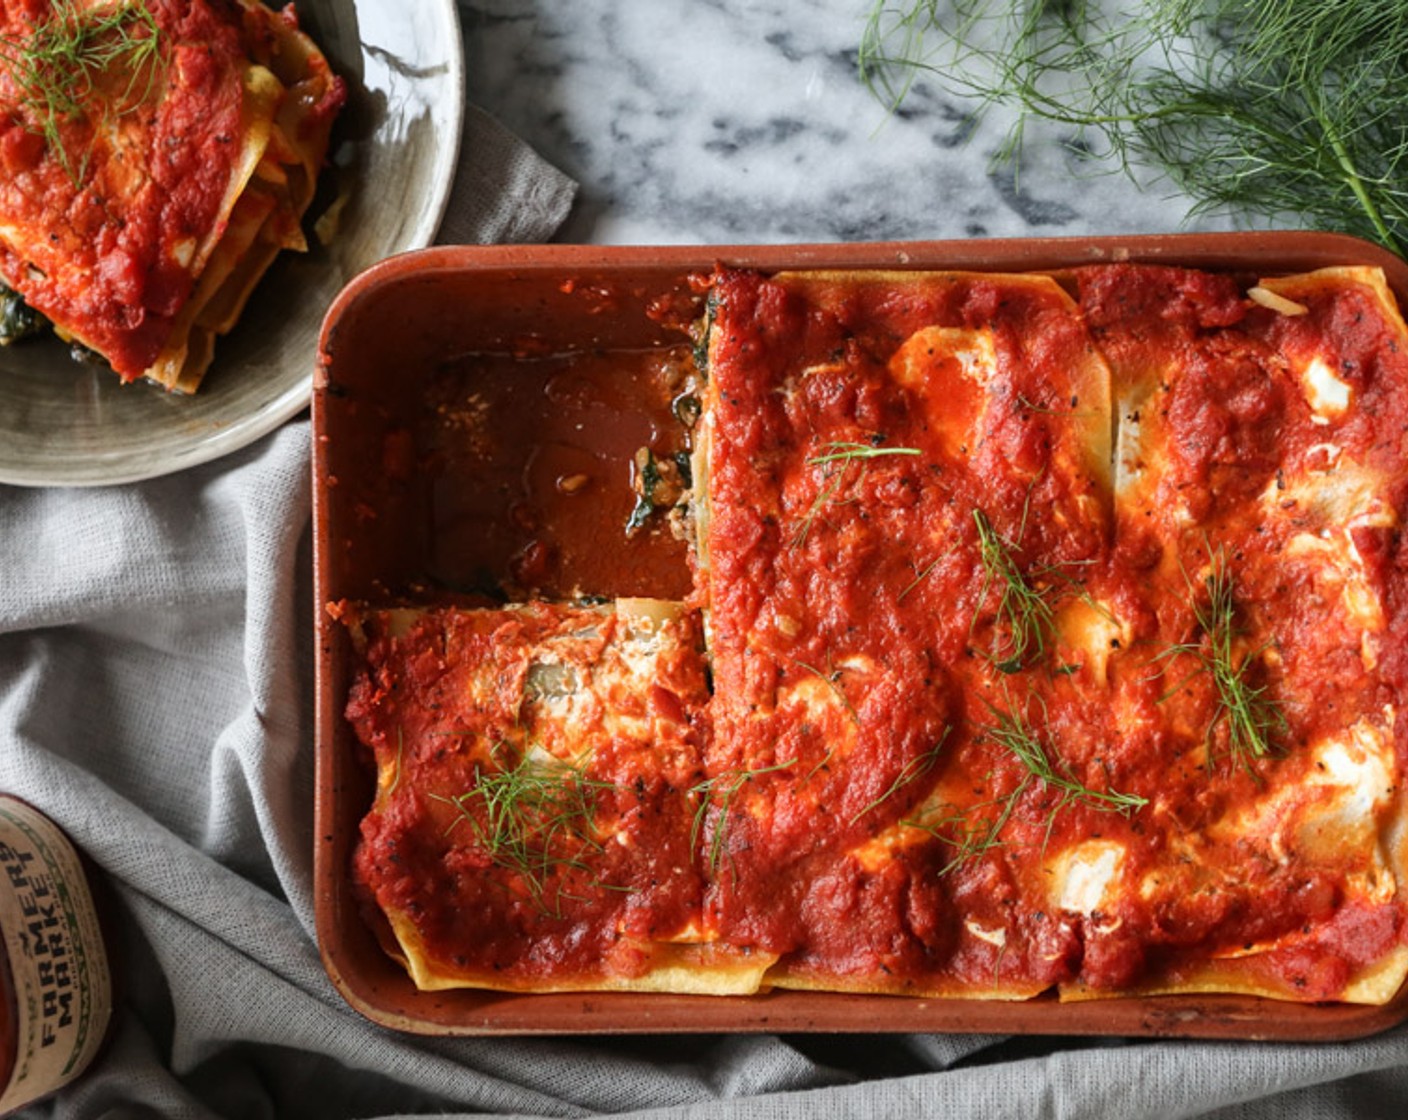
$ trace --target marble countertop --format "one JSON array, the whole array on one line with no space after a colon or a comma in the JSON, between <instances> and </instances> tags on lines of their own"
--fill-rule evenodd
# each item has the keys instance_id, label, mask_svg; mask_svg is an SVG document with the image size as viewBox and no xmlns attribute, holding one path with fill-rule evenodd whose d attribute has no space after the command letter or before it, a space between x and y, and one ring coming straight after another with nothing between
<instances>
[{"instance_id":1,"label":"marble countertop","mask_svg":"<svg viewBox=\"0 0 1408 1120\"><path fill-rule=\"evenodd\" d=\"M466 29L468 96L581 184L577 205L559 240L616 244L767 243L1148 233L1229 228L1214 218L1187 223L1188 202L1164 182L1141 186L1085 154L1067 131L1038 133L1018 171L992 163L1011 121L997 113L975 118L973 108L921 83L911 90L900 112L892 114L861 82L855 57L871 4L864 0L641 0L628 3L569 3L558 0L474 0L460 6Z\"/></svg>"}]
</instances>

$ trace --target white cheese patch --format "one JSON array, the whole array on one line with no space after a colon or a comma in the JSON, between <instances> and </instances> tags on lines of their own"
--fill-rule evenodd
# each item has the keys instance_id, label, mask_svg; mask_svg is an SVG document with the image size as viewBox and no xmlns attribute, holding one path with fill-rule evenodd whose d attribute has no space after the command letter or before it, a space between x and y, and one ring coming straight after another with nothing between
<instances>
[{"instance_id":1,"label":"white cheese patch","mask_svg":"<svg viewBox=\"0 0 1408 1120\"><path fill-rule=\"evenodd\" d=\"M1320 567L1320 574L1326 583L1339 588L1341 604L1349 621L1364 634L1377 633L1384 629L1386 620L1378 594L1369 583L1360 557L1348 533L1325 530L1319 534L1305 533L1297 534L1288 541L1284 555L1294 559L1313 559Z\"/></svg>"},{"instance_id":2,"label":"white cheese patch","mask_svg":"<svg viewBox=\"0 0 1408 1120\"><path fill-rule=\"evenodd\" d=\"M818 676L809 676L779 690L778 709L787 709L790 718L807 721L824 727L829 721L829 717L844 711L845 706L835 684Z\"/></svg>"},{"instance_id":3,"label":"white cheese patch","mask_svg":"<svg viewBox=\"0 0 1408 1120\"><path fill-rule=\"evenodd\" d=\"M844 656L836 663L838 670L865 675L872 675L877 672L878 666L875 659L865 654L856 653Z\"/></svg>"},{"instance_id":4,"label":"white cheese patch","mask_svg":"<svg viewBox=\"0 0 1408 1120\"><path fill-rule=\"evenodd\" d=\"M184 238L174 243L172 247L172 256L182 269L189 269L194 261L197 245L194 238Z\"/></svg>"},{"instance_id":5,"label":"white cheese patch","mask_svg":"<svg viewBox=\"0 0 1408 1120\"><path fill-rule=\"evenodd\" d=\"M927 327L910 336L893 355L888 366L892 377L899 384L913 391L923 403L931 429L945 450L958 458L980 442L988 406L988 384L997 376L997 355L992 331L985 329L973 330L943 327Z\"/></svg>"},{"instance_id":6,"label":"white cheese patch","mask_svg":"<svg viewBox=\"0 0 1408 1120\"><path fill-rule=\"evenodd\" d=\"M600 620L548 638L532 650L524 679L523 714L553 752L566 761L585 757L602 737L648 742L657 736L657 716L645 701L662 659L678 639L669 624L680 615L680 604L659 599L624 599L595 610ZM494 673L484 673L467 682L471 693L483 690L491 695L499 686ZM607 619L613 612L619 622L606 640ZM620 698L626 696L642 698L638 704L622 704Z\"/></svg>"},{"instance_id":7,"label":"white cheese patch","mask_svg":"<svg viewBox=\"0 0 1408 1120\"><path fill-rule=\"evenodd\" d=\"M850 855L865 873L876 873L893 863L896 853L909 845L921 842L929 836L925 831L899 824L890 827L851 850Z\"/></svg>"},{"instance_id":8,"label":"white cheese patch","mask_svg":"<svg viewBox=\"0 0 1408 1120\"><path fill-rule=\"evenodd\" d=\"M996 373L997 363L993 332L987 329L974 330L933 326L921 329L907 339L891 360L890 373L901 385L918 390L942 388L931 384L931 378L938 369L950 374L956 370L970 380L985 386Z\"/></svg>"},{"instance_id":9,"label":"white cheese patch","mask_svg":"<svg viewBox=\"0 0 1408 1120\"><path fill-rule=\"evenodd\" d=\"M1391 813L1381 835L1381 845L1384 856L1384 865L1396 880L1408 882L1408 811L1408 794L1400 789L1394 792L1394 797L1400 807L1398 811Z\"/></svg>"},{"instance_id":10,"label":"white cheese patch","mask_svg":"<svg viewBox=\"0 0 1408 1120\"><path fill-rule=\"evenodd\" d=\"M1361 631L1361 656L1369 670L1377 664L1378 646L1371 636L1383 632L1387 622L1378 593L1369 580L1363 558L1354 543L1353 530L1392 528L1399 522L1394 508L1382 499L1384 481L1379 474L1345 458L1341 447L1325 443L1316 447L1326 469L1310 470L1270 483L1260 496L1264 520L1291 519L1317 526L1289 537L1284 555L1318 565L1317 582L1324 584L1331 595L1337 587L1346 618Z\"/></svg>"},{"instance_id":11,"label":"white cheese patch","mask_svg":"<svg viewBox=\"0 0 1408 1120\"><path fill-rule=\"evenodd\" d=\"M615 609L617 616L621 619L633 630L651 633L660 625L678 619L683 612L680 602L651 598L635 597L615 599Z\"/></svg>"},{"instance_id":12,"label":"white cheese patch","mask_svg":"<svg viewBox=\"0 0 1408 1120\"><path fill-rule=\"evenodd\" d=\"M1318 355L1299 374L1304 393L1313 413L1312 421L1319 424L1327 424L1344 413L1350 405L1352 393L1351 386L1337 376Z\"/></svg>"},{"instance_id":13,"label":"white cheese patch","mask_svg":"<svg viewBox=\"0 0 1408 1120\"><path fill-rule=\"evenodd\" d=\"M1346 734L1322 742L1313 749L1316 768L1306 779L1305 785L1327 787L1334 793L1320 805L1307 813L1302 829L1326 829L1336 836L1351 834L1363 828L1393 795L1393 761L1391 745L1380 728L1361 718Z\"/></svg>"},{"instance_id":14,"label":"white cheese patch","mask_svg":"<svg viewBox=\"0 0 1408 1120\"><path fill-rule=\"evenodd\" d=\"M1304 458L1308 464L1315 464L1309 468L1313 472L1325 472L1337 470L1344 453L1343 448L1334 443L1323 442L1309 446L1306 450Z\"/></svg>"},{"instance_id":15,"label":"white cheese patch","mask_svg":"<svg viewBox=\"0 0 1408 1120\"><path fill-rule=\"evenodd\" d=\"M1299 519L1309 516L1322 525L1345 526L1352 520L1361 525L1392 525L1395 516L1382 497L1387 479L1352 460L1345 459L1341 448L1333 444L1319 444L1310 450L1325 467L1284 474L1267 485L1260 498L1268 517L1287 516Z\"/></svg>"},{"instance_id":16,"label":"white cheese patch","mask_svg":"<svg viewBox=\"0 0 1408 1120\"><path fill-rule=\"evenodd\" d=\"M416 623L425 616L425 611L415 608L393 608L384 612L385 628L387 636L393 639L398 639L407 635Z\"/></svg>"},{"instance_id":17,"label":"white cheese patch","mask_svg":"<svg viewBox=\"0 0 1408 1120\"><path fill-rule=\"evenodd\" d=\"M771 616L771 626L779 634L788 639L794 639L802 632L802 620L792 613L782 609L775 603L769 605L768 609Z\"/></svg>"},{"instance_id":18,"label":"white cheese patch","mask_svg":"<svg viewBox=\"0 0 1408 1120\"><path fill-rule=\"evenodd\" d=\"M977 939L995 946L1000 949L1005 948L1007 941L1007 933L1005 927L985 927L970 919L964 922L965 927L970 934Z\"/></svg>"},{"instance_id":19,"label":"white cheese patch","mask_svg":"<svg viewBox=\"0 0 1408 1120\"><path fill-rule=\"evenodd\" d=\"M1181 487L1169 495L1159 493L1161 477L1172 460L1169 450L1160 446L1160 435L1167 441L1167 433L1159 425L1157 416L1162 407L1155 394L1180 380L1182 372L1178 366L1172 364L1148 371L1140 382L1120 387L1122 394L1116 402L1116 427L1113 451L1113 486L1117 504L1142 512L1143 507L1158 506L1160 514L1182 525L1191 525L1195 520L1189 509L1185 492Z\"/></svg>"},{"instance_id":20,"label":"white cheese patch","mask_svg":"<svg viewBox=\"0 0 1408 1120\"><path fill-rule=\"evenodd\" d=\"M1118 426L1116 443L1114 487L1117 496L1121 497L1128 494L1140 486L1146 475L1147 469L1144 457L1144 439L1143 406L1147 401L1147 397L1140 400L1126 399L1119 402Z\"/></svg>"},{"instance_id":21,"label":"white cheese patch","mask_svg":"<svg viewBox=\"0 0 1408 1120\"><path fill-rule=\"evenodd\" d=\"M1114 650L1132 641L1132 632L1128 624L1117 617L1110 604L1085 598L1070 599L1059 611L1054 624L1060 641L1070 649L1061 651L1065 662L1089 668L1097 684L1104 685L1108 680L1108 662Z\"/></svg>"},{"instance_id":22,"label":"white cheese patch","mask_svg":"<svg viewBox=\"0 0 1408 1120\"><path fill-rule=\"evenodd\" d=\"M691 917L680 929L670 934L656 937L657 939L674 943L693 944L704 944L709 943L717 939L717 934L708 932L697 918Z\"/></svg>"},{"instance_id":23,"label":"white cheese patch","mask_svg":"<svg viewBox=\"0 0 1408 1120\"><path fill-rule=\"evenodd\" d=\"M621 625L617 632L615 648L632 677L641 685L648 685L652 679L663 648L662 627L677 619L681 613L680 604L671 601L646 598L623 598L615 602L616 615Z\"/></svg>"},{"instance_id":24,"label":"white cheese patch","mask_svg":"<svg viewBox=\"0 0 1408 1120\"><path fill-rule=\"evenodd\" d=\"M827 730L828 742L832 742L831 734L839 727L850 727L853 733L857 716L856 704L864 695L867 680L880 670L874 659L861 654L851 654L832 661L828 667L814 666L801 666L803 673L794 681L779 689L777 703L778 711L786 711L790 722L806 721Z\"/></svg>"},{"instance_id":25,"label":"white cheese patch","mask_svg":"<svg viewBox=\"0 0 1408 1120\"><path fill-rule=\"evenodd\" d=\"M813 377L829 374L845 374L848 368L846 363L842 361L833 361L813 364L802 369L796 380L803 380ZM796 384L790 381L784 391L790 395L795 390Z\"/></svg>"},{"instance_id":26,"label":"white cheese patch","mask_svg":"<svg viewBox=\"0 0 1408 1120\"><path fill-rule=\"evenodd\" d=\"M1208 837L1216 842L1242 844L1249 842L1278 861L1296 858L1342 868L1349 893L1375 902L1393 898L1397 888L1391 860L1386 855L1380 823L1396 794L1393 777L1395 768L1391 730L1395 711L1387 707L1379 721L1361 719L1348 729L1305 747L1311 763L1299 779L1278 785L1263 798L1224 817L1208 829Z\"/></svg>"},{"instance_id":27,"label":"white cheese patch","mask_svg":"<svg viewBox=\"0 0 1408 1120\"><path fill-rule=\"evenodd\" d=\"M1060 909L1088 916L1108 904L1111 898L1111 889L1120 871L1124 855L1124 847L1112 841L1090 840L1076 845L1059 854L1053 865L1051 900Z\"/></svg>"}]
</instances>

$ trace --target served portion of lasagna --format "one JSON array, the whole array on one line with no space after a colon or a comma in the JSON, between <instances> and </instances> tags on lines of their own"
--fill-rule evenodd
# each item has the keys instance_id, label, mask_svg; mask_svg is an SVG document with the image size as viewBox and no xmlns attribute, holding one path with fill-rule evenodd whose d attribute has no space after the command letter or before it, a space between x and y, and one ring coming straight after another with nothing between
<instances>
[{"instance_id":1,"label":"served portion of lasagna","mask_svg":"<svg viewBox=\"0 0 1408 1120\"><path fill-rule=\"evenodd\" d=\"M469 985L511 990L606 989L729 992L755 991L771 959L724 943L704 922L703 879L694 853L707 679L697 615L674 603L638 599L593 606L534 603L498 609L357 612L349 616L369 665L350 699L348 713L376 755L377 799L364 824L356 866L394 932L393 953L401 957L422 989Z\"/></svg>"},{"instance_id":2,"label":"served portion of lasagna","mask_svg":"<svg viewBox=\"0 0 1408 1120\"><path fill-rule=\"evenodd\" d=\"M234 326L252 289L281 249L306 249L300 223L313 195L345 88L314 44L300 31L291 6L278 13L253 0L0 0L0 281L46 318L62 338L102 357L125 382L144 377L176 391L193 392L212 360L214 339Z\"/></svg>"},{"instance_id":3,"label":"served portion of lasagna","mask_svg":"<svg viewBox=\"0 0 1408 1120\"><path fill-rule=\"evenodd\" d=\"M1408 499L1408 331L1379 272L1349 268L1259 281L1166 267L1109 264L1053 275L717 271L699 335L701 408L689 408L693 593L686 604L532 602L497 608L429 607L406 614L342 604L365 662L346 712L379 775L354 871L398 955L421 987L624 988L741 992L772 987L1008 999L1220 991L1305 1001L1388 1002L1408 977L1408 735L1399 716L1408 670L1408 563L1399 522ZM519 817L506 807L524 787L538 792Z\"/></svg>"}]
</instances>

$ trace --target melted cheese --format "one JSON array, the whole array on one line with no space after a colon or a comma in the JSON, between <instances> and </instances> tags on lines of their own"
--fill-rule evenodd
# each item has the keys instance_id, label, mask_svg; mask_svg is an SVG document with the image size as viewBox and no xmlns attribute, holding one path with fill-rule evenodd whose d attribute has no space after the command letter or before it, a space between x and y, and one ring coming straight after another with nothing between
<instances>
[{"instance_id":1,"label":"melted cheese","mask_svg":"<svg viewBox=\"0 0 1408 1120\"><path fill-rule=\"evenodd\" d=\"M1369 526L1391 526L1396 523L1396 515L1384 498L1385 477L1345 458L1342 449L1333 444L1321 444L1312 449L1323 466L1298 472L1283 472L1281 477L1269 483L1261 496L1264 517L1312 518L1316 525L1342 527L1354 524Z\"/></svg>"},{"instance_id":2,"label":"melted cheese","mask_svg":"<svg viewBox=\"0 0 1408 1120\"><path fill-rule=\"evenodd\" d=\"M1321 356L1314 356L1304 367L1297 371L1304 393L1313 413L1313 422L1326 425L1343 415L1350 406L1352 394L1350 385L1336 376Z\"/></svg>"},{"instance_id":3,"label":"melted cheese","mask_svg":"<svg viewBox=\"0 0 1408 1120\"><path fill-rule=\"evenodd\" d=\"M961 457L977 446L982 438L984 421L988 410L988 386L997 375L997 357L991 330L973 330L933 326L922 329L906 340L888 362L892 378L915 394L927 412L930 425L943 449L951 456Z\"/></svg>"},{"instance_id":4,"label":"melted cheese","mask_svg":"<svg viewBox=\"0 0 1408 1120\"><path fill-rule=\"evenodd\" d=\"M1305 533L1294 536L1287 544L1286 554L1289 558L1311 560L1325 583L1337 586L1347 620L1364 632L1379 632L1385 627L1385 618L1379 596L1367 579L1363 569L1362 560L1347 533L1321 535Z\"/></svg>"},{"instance_id":5,"label":"melted cheese","mask_svg":"<svg viewBox=\"0 0 1408 1120\"><path fill-rule=\"evenodd\" d=\"M1317 449L1328 465L1323 469L1306 470L1271 483L1261 495L1262 518L1268 523L1281 519L1306 528L1289 535L1283 552L1287 560L1313 565L1316 581L1340 601L1346 622L1360 631L1361 654L1367 669L1374 670L1379 656L1374 636L1386 630L1386 616L1378 587L1370 578L1352 535L1358 529L1392 529L1400 523L1397 513L1384 497L1386 479L1347 458L1337 446L1326 444Z\"/></svg>"},{"instance_id":6,"label":"melted cheese","mask_svg":"<svg viewBox=\"0 0 1408 1120\"><path fill-rule=\"evenodd\" d=\"M1108 669L1111 656L1132 641L1132 630L1128 623L1119 619L1109 605L1083 597L1067 600L1057 613L1055 628L1062 647L1060 653L1064 664L1078 665L1088 669L1097 685L1108 685Z\"/></svg>"},{"instance_id":7,"label":"melted cheese","mask_svg":"<svg viewBox=\"0 0 1408 1120\"><path fill-rule=\"evenodd\" d=\"M1192 524L1186 496L1179 490L1170 495L1161 494L1159 488L1168 468L1166 443L1168 436L1155 398L1161 386L1173 386L1181 373L1176 364L1169 362L1155 369L1141 370L1138 377L1123 376L1117 379L1113 465L1113 482L1116 510L1120 513L1159 506L1176 524Z\"/></svg>"},{"instance_id":8,"label":"melted cheese","mask_svg":"<svg viewBox=\"0 0 1408 1120\"><path fill-rule=\"evenodd\" d=\"M1051 876L1049 895L1052 905L1063 910L1089 916L1110 905L1118 885L1125 850L1114 842L1092 840L1080 843L1058 854L1048 865Z\"/></svg>"},{"instance_id":9,"label":"melted cheese","mask_svg":"<svg viewBox=\"0 0 1408 1120\"><path fill-rule=\"evenodd\" d=\"M1381 820L1395 802L1395 762L1390 734L1394 714L1390 709L1378 724L1362 719L1345 732L1309 745L1301 779L1283 782L1254 801L1238 807L1207 829L1209 839L1219 844L1249 843L1280 864L1295 856L1345 866L1345 884L1365 898L1383 900L1394 896L1396 885L1380 842Z\"/></svg>"}]
</instances>

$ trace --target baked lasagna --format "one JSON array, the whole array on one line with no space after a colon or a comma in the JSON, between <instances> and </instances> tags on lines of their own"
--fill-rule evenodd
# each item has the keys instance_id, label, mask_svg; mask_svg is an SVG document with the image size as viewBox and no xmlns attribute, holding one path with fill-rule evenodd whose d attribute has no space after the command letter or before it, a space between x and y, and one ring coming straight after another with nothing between
<instances>
[{"instance_id":1,"label":"baked lasagna","mask_svg":"<svg viewBox=\"0 0 1408 1120\"><path fill-rule=\"evenodd\" d=\"M1408 497L1408 331L1380 272L1362 267L1256 279L1126 263L1044 274L716 271L698 334L700 408L688 410L692 595L678 604L534 602L478 608L424 603L409 612L343 604L364 662L346 711L378 774L353 874L420 987L625 988L733 992L778 988L998 999L1222 991L1290 1000L1385 1004L1408 977L1408 734L1398 714L1408 669L1408 559L1399 522ZM505 792L543 773L556 792L517 818L504 855Z\"/></svg>"},{"instance_id":2,"label":"baked lasagna","mask_svg":"<svg viewBox=\"0 0 1408 1120\"><path fill-rule=\"evenodd\" d=\"M300 221L311 202L345 88L315 45L300 30L291 6L278 13L253 0L2 0L0 18L0 281L46 318L62 338L102 357L124 382L144 377L181 393L195 391L213 356L214 340L234 326L253 287L281 249L306 249Z\"/></svg>"},{"instance_id":3,"label":"baked lasagna","mask_svg":"<svg viewBox=\"0 0 1408 1120\"><path fill-rule=\"evenodd\" d=\"M365 820L356 866L393 934L388 946L423 990L467 985L510 990L602 989L707 992L755 992L772 958L723 942L704 920L705 879L695 853L707 678L697 616L675 602L622 600L600 606L533 603L502 608L359 611L347 616L367 654L367 671L357 683L347 710L376 756L376 801Z\"/></svg>"}]
</instances>

